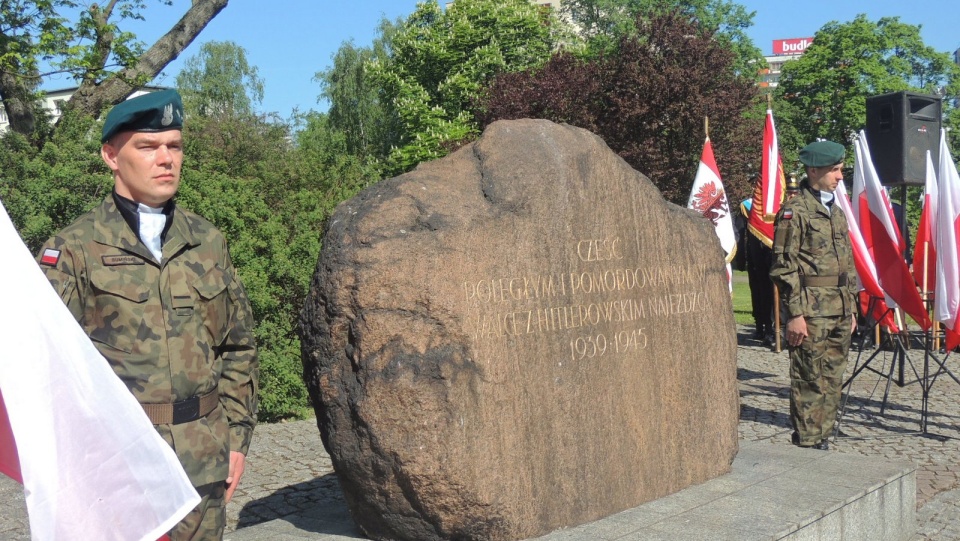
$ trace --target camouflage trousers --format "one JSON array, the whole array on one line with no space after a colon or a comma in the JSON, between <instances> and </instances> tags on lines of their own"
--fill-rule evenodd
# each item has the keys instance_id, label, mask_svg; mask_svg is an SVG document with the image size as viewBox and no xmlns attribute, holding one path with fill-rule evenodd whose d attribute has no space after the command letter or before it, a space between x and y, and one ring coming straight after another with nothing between
<instances>
[{"instance_id":1,"label":"camouflage trousers","mask_svg":"<svg viewBox=\"0 0 960 541\"><path fill-rule=\"evenodd\" d=\"M790 406L791 421L801 446L810 446L828 438L834 427L841 394L843 374L846 368L851 341L852 320L850 316L816 317L806 318L808 336L799 347L789 347L791 381Z\"/></svg>"},{"instance_id":2,"label":"camouflage trousers","mask_svg":"<svg viewBox=\"0 0 960 541\"><path fill-rule=\"evenodd\" d=\"M226 522L224 497L225 489L225 483L221 481L198 487L197 491L201 498L200 503L183 518L169 533L171 541L218 541L222 540Z\"/></svg>"}]
</instances>

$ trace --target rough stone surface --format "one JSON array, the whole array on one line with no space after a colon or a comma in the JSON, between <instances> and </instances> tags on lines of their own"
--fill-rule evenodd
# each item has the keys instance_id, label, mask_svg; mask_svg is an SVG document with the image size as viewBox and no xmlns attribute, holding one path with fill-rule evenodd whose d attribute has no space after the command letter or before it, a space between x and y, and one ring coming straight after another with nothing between
<instances>
[{"instance_id":1,"label":"rough stone surface","mask_svg":"<svg viewBox=\"0 0 960 541\"><path fill-rule=\"evenodd\" d=\"M376 185L338 207L325 232L322 252L301 321L305 374L317 412L321 433L355 521L373 539L429 540L433 539L492 540L520 539L594 520L726 473L737 451L736 333L722 252L708 220L665 201L647 178L632 169L589 132L540 120L495 122L479 140L452 155Z\"/></svg>"}]
</instances>

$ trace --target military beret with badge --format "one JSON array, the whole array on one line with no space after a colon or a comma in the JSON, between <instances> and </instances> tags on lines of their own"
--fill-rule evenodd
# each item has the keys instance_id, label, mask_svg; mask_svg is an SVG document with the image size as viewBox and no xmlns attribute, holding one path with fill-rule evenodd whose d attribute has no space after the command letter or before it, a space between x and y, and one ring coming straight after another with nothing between
<instances>
[{"instance_id":1,"label":"military beret with badge","mask_svg":"<svg viewBox=\"0 0 960 541\"><path fill-rule=\"evenodd\" d=\"M178 92L172 89L167 89L139 96L125 101L118 104L108 113L102 129L101 143L105 143L118 133L126 131L147 132L157 132L182 129L183 121L183 107L181 98Z\"/></svg>"},{"instance_id":2,"label":"military beret with badge","mask_svg":"<svg viewBox=\"0 0 960 541\"><path fill-rule=\"evenodd\" d=\"M843 161L845 154L845 150L843 146L835 142L823 140L808 144L800 151L799 158L800 162L809 167L824 167L836 165Z\"/></svg>"}]
</instances>

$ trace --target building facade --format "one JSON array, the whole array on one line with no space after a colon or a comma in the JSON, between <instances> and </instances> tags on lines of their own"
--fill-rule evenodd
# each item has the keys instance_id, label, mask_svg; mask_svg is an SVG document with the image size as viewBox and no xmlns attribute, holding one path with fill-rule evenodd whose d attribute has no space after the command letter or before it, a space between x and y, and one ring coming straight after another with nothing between
<instances>
[{"instance_id":1,"label":"building facade","mask_svg":"<svg viewBox=\"0 0 960 541\"><path fill-rule=\"evenodd\" d=\"M44 92L43 99L43 107L50 115L51 123L56 123L62 115L64 106L76 91L79 87L71 87ZM128 99L164 89L164 87L148 86L137 90L127 97ZM0 103L0 134L9 129L9 120L5 110Z\"/></svg>"},{"instance_id":2,"label":"building facade","mask_svg":"<svg viewBox=\"0 0 960 541\"><path fill-rule=\"evenodd\" d=\"M760 79L759 86L769 88L776 88L782 71L783 65L792 60L799 59L813 41L813 37L801 38L779 39L773 41L773 54L769 56L764 57L767 62L768 67L760 70Z\"/></svg>"}]
</instances>

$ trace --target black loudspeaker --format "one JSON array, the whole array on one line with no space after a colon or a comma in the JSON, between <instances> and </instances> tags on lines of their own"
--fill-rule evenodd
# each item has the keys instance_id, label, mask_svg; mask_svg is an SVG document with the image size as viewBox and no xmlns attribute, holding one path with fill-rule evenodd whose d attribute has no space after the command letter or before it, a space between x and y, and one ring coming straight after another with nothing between
<instances>
[{"instance_id":1,"label":"black loudspeaker","mask_svg":"<svg viewBox=\"0 0 960 541\"><path fill-rule=\"evenodd\" d=\"M904 91L866 98L866 136L874 164L882 184L887 186L920 185L925 184L926 166L926 151L930 151L934 166L938 165L941 121L941 97Z\"/></svg>"}]
</instances>

